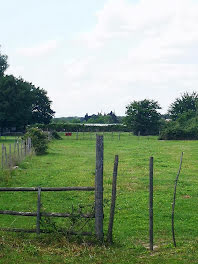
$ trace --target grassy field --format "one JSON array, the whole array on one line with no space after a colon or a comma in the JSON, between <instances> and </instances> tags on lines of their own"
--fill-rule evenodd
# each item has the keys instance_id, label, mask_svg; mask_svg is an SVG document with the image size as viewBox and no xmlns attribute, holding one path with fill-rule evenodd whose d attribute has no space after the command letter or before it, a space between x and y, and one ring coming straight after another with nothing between
<instances>
[{"instance_id":1,"label":"grassy field","mask_svg":"<svg viewBox=\"0 0 198 264\"><path fill-rule=\"evenodd\" d=\"M198 212L197 208L198 200L198 141L158 141L156 137L136 137L123 132L119 141L118 134L104 134L104 198L105 204L104 233L107 233L111 193L111 187L114 156L118 154L119 160L116 211L114 227L114 245L99 245L92 239L86 237L82 238L70 238L56 233L44 235L17 234L0 232L0 263L124 263L198 263L198 230L197 226ZM48 187L75 186L94 186L95 168L95 143L94 134L80 135L77 141L75 135L68 137L63 136L63 140L50 142L49 154L42 156L34 156L26 158L19 167L11 172L0 172L0 186ZM78 212L80 207L83 212L91 212L94 201L94 192L70 192L51 193L42 193L42 210L49 212ZM36 211L37 193L0 193L0 210ZM150 155L154 157L154 239L155 249L152 253L148 249L148 229L149 225L148 218L148 207L149 159ZM90 220L87 224L85 220L74 221L67 219L44 219L41 224L45 228L63 227L69 229L94 231L94 221ZM175 218L177 249L172 246L171 224L171 208L175 178L179 167L180 157L182 150L184 154L182 169L178 183ZM35 228L36 222L35 217L4 216L0 215L0 227Z\"/></svg>"}]
</instances>

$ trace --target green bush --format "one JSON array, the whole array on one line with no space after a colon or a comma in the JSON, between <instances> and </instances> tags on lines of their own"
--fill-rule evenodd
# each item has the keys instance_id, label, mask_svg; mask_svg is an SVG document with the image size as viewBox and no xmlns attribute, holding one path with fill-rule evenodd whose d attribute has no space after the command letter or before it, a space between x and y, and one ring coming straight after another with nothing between
<instances>
[{"instance_id":1,"label":"green bush","mask_svg":"<svg viewBox=\"0 0 198 264\"><path fill-rule=\"evenodd\" d=\"M183 126L177 122L175 121L173 121L165 127L161 132L159 139L164 140L197 140L198 138L198 128L196 123L192 123L191 125L187 126Z\"/></svg>"},{"instance_id":2,"label":"green bush","mask_svg":"<svg viewBox=\"0 0 198 264\"><path fill-rule=\"evenodd\" d=\"M51 134L50 134L52 139L61 140L62 140L62 137L57 133L59 132L53 131L52 130Z\"/></svg>"},{"instance_id":3,"label":"green bush","mask_svg":"<svg viewBox=\"0 0 198 264\"><path fill-rule=\"evenodd\" d=\"M32 128L28 129L24 137L25 138L31 137L33 147L35 151L36 155L41 155L46 153L48 148L48 138L47 136L41 129L37 128Z\"/></svg>"}]
</instances>

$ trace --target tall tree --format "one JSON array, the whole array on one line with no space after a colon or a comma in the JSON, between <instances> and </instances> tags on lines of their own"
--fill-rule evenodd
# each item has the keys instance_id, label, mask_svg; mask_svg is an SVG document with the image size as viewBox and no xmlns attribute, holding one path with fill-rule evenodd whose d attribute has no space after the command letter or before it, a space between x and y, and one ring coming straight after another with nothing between
<instances>
[{"instance_id":1,"label":"tall tree","mask_svg":"<svg viewBox=\"0 0 198 264\"><path fill-rule=\"evenodd\" d=\"M141 135L153 135L158 134L159 130L160 122L160 113L157 111L162 108L159 105L157 101L144 99L146 100L138 101L134 101L127 106L126 109L126 115L125 122L128 128L130 128L134 133L136 136L140 132Z\"/></svg>"},{"instance_id":2,"label":"tall tree","mask_svg":"<svg viewBox=\"0 0 198 264\"><path fill-rule=\"evenodd\" d=\"M176 98L176 100L170 105L169 112L170 115L173 120L176 120L181 117L184 113L188 113L192 116L193 115L195 116L198 109L198 93L194 92L193 91L190 95L188 92L183 93L180 98Z\"/></svg>"},{"instance_id":3,"label":"tall tree","mask_svg":"<svg viewBox=\"0 0 198 264\"><path fill-rule=\"evenodd\" d=\"M38 123L49 123L55 112L50 108L51 102L49 99L45 90L36 87L30 83L27 82L22 79L15 78L15 77L11 75L9 76L4 76L0 78L0 126L2 129L6 127L8 128L15 127L23 127L29 124Z\"/></svg>"}]
</instances>

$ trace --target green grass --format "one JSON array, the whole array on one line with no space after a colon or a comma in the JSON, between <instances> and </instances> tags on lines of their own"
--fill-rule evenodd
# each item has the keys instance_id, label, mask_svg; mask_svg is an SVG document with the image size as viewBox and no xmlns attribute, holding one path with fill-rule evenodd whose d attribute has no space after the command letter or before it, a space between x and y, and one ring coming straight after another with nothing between
<instances>
[{"instance_id":1,"label":"green grass","mask_svg":"<svg viewBox=\"0 0 198 264\"><path fill-rule=\"evenodd\" d=\"M105 244L101 246L88 238L69 238L56 234L41 235L17 234L0 232L0 263L188 263L198 263L198 232L197 225L198 213L197 209L198 199L198 141L158 141L156 137L136 137L123 132L119 141L118 134L105 133L104 140L104 198L105 204L104 233L107 233L110 202L111 196L111 186L114 157L117 153L119 157L116 210L114 228L114 245ZM76 140L76 136L68 137L63 136L63 141L51 141L48 155L36 156L29 157L5 179L4 174L1 173L1 186L50 186L94 186L95 168L95 143L94 134L79 134L79 140ZM62 192L58 193L46 192L42 194L42 210L54 212L66 212L77 211L81 205L83 212L91 212L94 199L94 192ZM18 193L0 193L0 210L36 211L37 193ZM154 239L155 249L151 254L148 249L148 207L149 159L150 155L154 157ZM175 178L179 167L180 157L182 150L184 154L182 169L178 183L175 213L176 240L178 245L176 249L172 246L171 223L171 208ZM4 216L0 215L0 227L8 227L35 228L37 220L33 217ZM68 219L52 219L59 227L72 228L72 222ZM84 231L94 231L94 221L92 220L84 227ZM74 229L81 230L86 221L77 221L74 225Z\"/></svg>"}]
</instances>

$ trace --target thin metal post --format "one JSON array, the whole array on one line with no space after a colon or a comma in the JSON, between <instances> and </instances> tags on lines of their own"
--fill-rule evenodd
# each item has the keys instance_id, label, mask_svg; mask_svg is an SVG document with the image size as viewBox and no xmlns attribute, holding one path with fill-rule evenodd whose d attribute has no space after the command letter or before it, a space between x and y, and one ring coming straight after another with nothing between
<instances>
[{"instance_id":1,"label":"thin metal post","mask_svg":"<svg viewBox=\"0 0 198 264\"><path fill-rule=\"evenodd\" d=\"M103 240L103 148L104 150L103 141L103 136L99 135L97 135L96 140L96 167L95 186L95 230L97 239L102 242Z\"/></svg>"},{"instance_id":2,"label":"thin metal post","mask_svg":"<svg viewBox=\"0 0 198 264\"><path fill-rule=\"evenodd\" d=\"M150 250L153 250L153 157L150 157L149 170L149 234L150 246Z\"/></svg>"}]
</instances>

